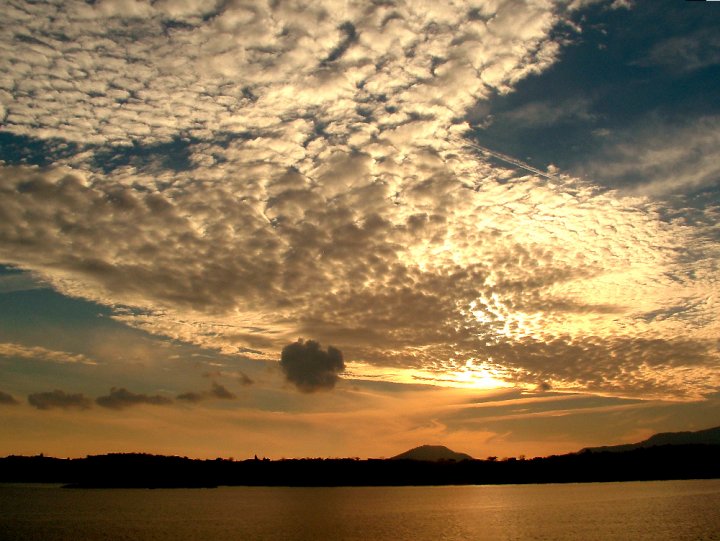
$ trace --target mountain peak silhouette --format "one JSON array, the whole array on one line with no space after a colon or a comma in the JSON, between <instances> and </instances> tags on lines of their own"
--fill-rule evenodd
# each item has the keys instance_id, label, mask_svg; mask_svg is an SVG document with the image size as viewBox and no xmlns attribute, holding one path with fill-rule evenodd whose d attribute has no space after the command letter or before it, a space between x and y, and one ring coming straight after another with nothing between
<instances>
[{"instance_id":1,"label":"mountain peak silhouette","mask_svg":"<svg viewBox=\"0 0 720 541\"><path fill-rule=\"evenodd\" d=\"M713 428L692 432L688 431L659 433L654 435L647 439L637 443L608 446L595 447L583 449L583 451L598 452L608 451L613 452L617 452L630 451L636 449L667 445L691 445L695 444L716 445L720 445L720 427Z\"/></svg>"},{"instance_id":2,"label":"mountain peak silhouette","mask_svg":"<svg viewBox=\"0 0 720 541\"><path fill-rule=\"evenodd\" d=\"M474 458L467 454L455 452L445 446L435 445L422 445L395 456L391 459L399 459L423 461L437 462L442 461L454 461L471 460Z\"/></svg>"}]
</instances>

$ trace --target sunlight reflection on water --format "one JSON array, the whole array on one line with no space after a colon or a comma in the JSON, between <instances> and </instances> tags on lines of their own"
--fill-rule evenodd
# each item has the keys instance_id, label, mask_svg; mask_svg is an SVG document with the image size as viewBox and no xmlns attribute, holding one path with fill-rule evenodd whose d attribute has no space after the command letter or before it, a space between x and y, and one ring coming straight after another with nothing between
<instances>
[{"instance_id":1,"label":"sunlight reflection on water","mask_svg":"<svg viewBox=\"0 0 720 541\"><path fill-rule=\"evenodd\" d=\"M556 540L603 540L612 539L657 540L720 540L720 480L595 484L422 487L266 488L262 487L223 487L216 489L132 490L65 490L56 485L0 485L0 540L140 540L169 541L207 539L216 541L235 540L307 541L326 540Z\"/></svg>"}]
</instances>

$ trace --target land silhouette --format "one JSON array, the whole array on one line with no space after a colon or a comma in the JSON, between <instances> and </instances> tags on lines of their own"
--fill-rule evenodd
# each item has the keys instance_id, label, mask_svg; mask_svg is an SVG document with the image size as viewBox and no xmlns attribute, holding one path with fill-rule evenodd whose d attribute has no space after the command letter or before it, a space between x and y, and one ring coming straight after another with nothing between
<instances>
[{"instance_id":1,"label":"land silhouette","mask_svg":"<svg viewBox=\"0 0 720 541\"><path fill-rule=\"evenodd\" d=\"M699 444L720 445L720 427L717 427L693 432L689 431L662 433L656 434L649 438L638 443L590 448L584 450L595 452L603 451L618 452L627 451L642 448L646 448L664 445L684 445Z\"/></svg>"},{"instance_id":2,"label":"land silhouette","mask_svg":"<svg viewBox=\"0 0 720 541\"><path fill-rule=\"evenodd\" d=\"M134 453L97 455L84 458L66 459L38 456L10 456L0 459L0 482L34 482L61 483L68 487L87 488L153 488L239 486L401 486L553 483L720 478L720 432L719 428L693 433L662 434L626 448L622 446L584 449L576 453L528 459L510 458L499 460L495 457L478 460L439 446L423 446L389 459L325 459L315 458L272 460L255 458L239 461L228 459L201 460L184 457Z\"/></svg>"},{"instance_id":3,"label":"land silhouette","mask_svg":"<svg viewBox=\"0 0 720 541\"><path fill-rule=\"evenodd\" d=\"M453 451L445 446L433 445L423 445L412 449L393 457L394 460L401 460L405 459L435 462L442 461L450 461L473 460L470 455Z\"/></svg>"}]
</instances>

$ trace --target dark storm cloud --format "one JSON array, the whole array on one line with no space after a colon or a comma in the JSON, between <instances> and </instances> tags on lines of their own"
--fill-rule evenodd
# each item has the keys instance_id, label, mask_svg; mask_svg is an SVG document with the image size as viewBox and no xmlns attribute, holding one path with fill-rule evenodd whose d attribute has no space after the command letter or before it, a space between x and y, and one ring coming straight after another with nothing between
<instances>
[{"instance_id":1,"label":"dark storm cloud","mask_svg":"<svg viewBox=\"0 0 720 541\"><path fill-rule=\"evenodd\" d=\"M328 390L333 388L338 380L338 376L345 368L342 352L330 345L325 352L318 342L311 340L305 341L299 340L296 342L288 345L283 348L281 355L280 365L288 381L292 383L302 392L310 393L321 390Z\"/></svg>"},{"instance_id":2,"label":"dark storm cloud","mask_svg":"<svg viewBox=\"0 0 720 541\"><path fill-rule=\"evenodd\" d=\"M11 395L2 391L0 391L0 405L14 405L18 404L18 401Z\"/></svg>"},{"instance_id":3,"label":"dark storm cloud","mask_svg":"<svg viewBox=\"0 0 720 541\"><path fill-rule=\"evenodd\" d=\"M163 405L170 404L172 401L168 398L158 395L152 395L138 394L131 392L124 388L118 388L112 387L109 395L101 396L96 399L96 403L101 406L106 408L118 410L124 409L131 406L140 404Z\"/></svg>"},{"instance_id":4,"label":"dark storm cloud","mask_svg":"<svg viewBox=\"0 0 720 541\"><path fill-rule=\"evenodd\" d=\"M41 410L46 410L58 408L63 409L69 409L73 408L82 409L89 409L91 406L91 400L80 393L74 394L68 394L61 390L53 390L53 391L30 394L28 397L29 404Z\"/></svg>"}]
</instances>

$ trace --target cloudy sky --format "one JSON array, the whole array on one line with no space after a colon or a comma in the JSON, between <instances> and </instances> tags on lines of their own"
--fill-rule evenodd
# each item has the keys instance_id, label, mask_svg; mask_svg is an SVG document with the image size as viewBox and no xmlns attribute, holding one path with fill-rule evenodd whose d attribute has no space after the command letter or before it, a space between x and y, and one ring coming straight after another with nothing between
<instances>
[{"instance_id":1,"label":"cloudy sky","mask_svg":"<svg viewBox=\"0 0 720 541\"><path fill-rule=\"evenodd\" d=\"M478 457L556 454L592 445L637 441L659 431L700 429L720 424L720 99L720 45L717 4L703 2L607 0L311 0L4 0L0 32L0 453L82 456L89 453L139 451L204 457L391 456L419 444L442 444Z\"/></svg>"}]
</instances>

